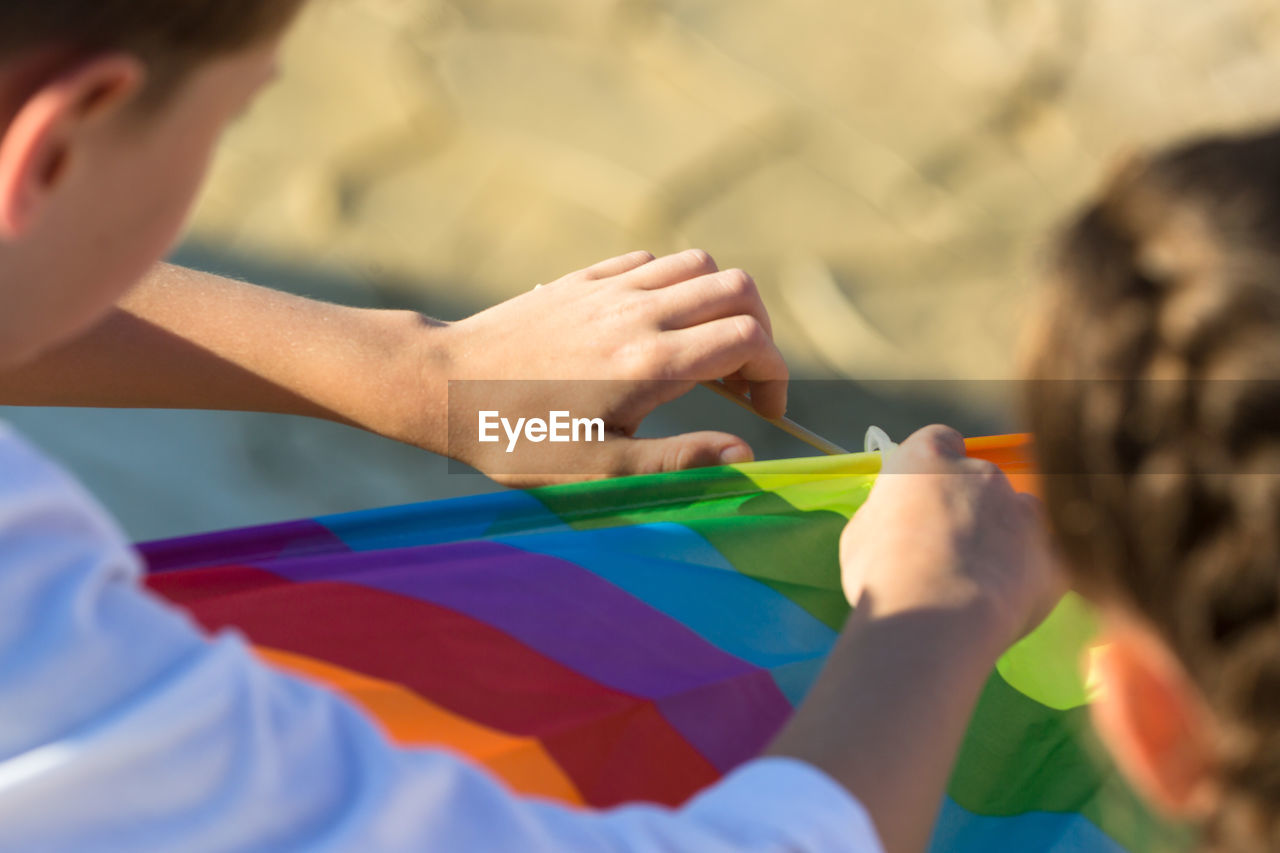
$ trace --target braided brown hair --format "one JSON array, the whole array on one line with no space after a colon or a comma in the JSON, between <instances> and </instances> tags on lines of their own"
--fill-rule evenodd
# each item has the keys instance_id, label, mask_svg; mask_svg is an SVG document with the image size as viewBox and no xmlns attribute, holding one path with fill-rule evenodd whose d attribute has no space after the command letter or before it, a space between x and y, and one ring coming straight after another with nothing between
<instances>
[{"instance_id":1,"label":"braided brown hair","mask_svg":"<svg viewBox=\"0 0 1280 853\"><path fill-rule=\"evenodd\" d=\"M1036 445L1050 524L1082 590L1119 598L1150 619L1183 663L1220 722L1223 733L1218 758L1224 805L1206 829L1207 842L1217 850L1280 850L1280 378L1280 129L1246 136L1210 138L1130 163L1065 233L1034 335L1024 402Z\"/></svg>"}]
</instances>

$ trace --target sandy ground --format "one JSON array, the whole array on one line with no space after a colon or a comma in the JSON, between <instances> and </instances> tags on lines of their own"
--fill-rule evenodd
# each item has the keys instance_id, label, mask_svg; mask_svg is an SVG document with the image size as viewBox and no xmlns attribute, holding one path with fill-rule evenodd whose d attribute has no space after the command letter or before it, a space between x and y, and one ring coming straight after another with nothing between
<instances>
[{"instance_id":1,"label":"sandy ground","mask_svg":"<svg viewBox=\"0 0 1280 853\"><path fill-rule=\"evenodd\" d=\"M813 427L852 444L869 423L912 424L944 417L989 431L1009 427L1007 384L955 381L1012 376L1014 342L1046 233L1128 149L1200 129L1237 126L1280 117L1280 5L1262 0L892 0L456 0L317 0L286 50L283 79L228 137L181 259L264 283L360 304L410 306L455 319L600 258L639 247L662 253L696 245L756 275L795 373L804 377L942 380L873 394L798 389L796 408ZM340 429L265 417L24 412L14 418L83 473L137 536L152 536L484 489L480 479L442 476L441 461ZM653 429L735 422L729 410L704 400L662 416ZM754 432L762 455L799 454L803 448Z\"/></svg>"},{"instance_id":2,"label":"sandy ground","mask_svg":"<svg viewBox=\"0 0 1280 853\"><path fill-rule=\"evenodd\" d=\"M538 0L320 0L287 50L284 80L230 138L197 218L194 239L224 251L292 258L342 271L390 301L406 290L443 313L474 310L603 257L642 246L658 253L696 245L756 274L778 323L780 340L800 373L864 376L1008 376L1010 342L1043 236L1127 148L1189 131L1278 117L1280 11L1265 0L893 0Z\"/></svg>"}]
</instances>

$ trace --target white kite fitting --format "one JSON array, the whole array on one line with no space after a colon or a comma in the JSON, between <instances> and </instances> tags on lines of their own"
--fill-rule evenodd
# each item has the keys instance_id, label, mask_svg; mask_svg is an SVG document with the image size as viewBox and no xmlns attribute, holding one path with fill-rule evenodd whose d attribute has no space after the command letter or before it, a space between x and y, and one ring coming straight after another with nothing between
<instances>
[{"instance_id":1,"label":"white kite fitting","mask_svg":"<svg viewBox=\"0 0 1280 853\"><path fill-rule=\"evenodd\" d=\"M891 440L887 433L880 427L872 426L867 430L864 441L865 451L869 453L878 452L882 454L882 461L887 460L890 454L897 449L899 445Z\"/></svg>"}]
</instances>

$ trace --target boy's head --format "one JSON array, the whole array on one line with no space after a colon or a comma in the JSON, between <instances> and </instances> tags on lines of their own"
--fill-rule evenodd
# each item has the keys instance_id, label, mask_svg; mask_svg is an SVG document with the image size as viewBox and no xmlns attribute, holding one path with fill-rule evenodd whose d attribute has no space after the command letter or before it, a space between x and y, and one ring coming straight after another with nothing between
<instances>
[{"instance_id":1,"label":"boy's head","mask_svg":"<svg viewBox=\"0 0 1280 853\"><path fill-rule=\"evenodd\" d=\"M1039 322L1032 327L1026 405L1041 469L1050 525L1081 590L1102 604L1109 648L1100 656L1104 693L1096 714L1101 733L1140 788L1172 810L1207 819L1212 839L1226 850L1280 849L1280 130L1250 136L1205 140L1130 163L1066 233Z\"/></svg>"},{"instance_id":2,"label":"boy's head","mask_svg":"<svg viewBox=\"0 0 1280 853\"><path fill-rule=\"evenodd\" d=\"M220 132L273 73L276 43L303 0L10 0L0 7L0 306L0 366L20 362L85 330L169 249L185 218Z\"/></svg>"}]
</instances>

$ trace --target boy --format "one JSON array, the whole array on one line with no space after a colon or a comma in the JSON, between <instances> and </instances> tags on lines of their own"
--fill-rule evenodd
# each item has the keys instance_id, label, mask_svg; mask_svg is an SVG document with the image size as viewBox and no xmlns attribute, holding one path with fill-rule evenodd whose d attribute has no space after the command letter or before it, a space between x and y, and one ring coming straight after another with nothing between
<instances>
[{"instance_id":1,"label":"boy","mask_svg":"<svg viewBox=\"0 0 1280 853\"><path fill-rule=\"evenodd\" d=\"M1047 609L1055 589L1030 510L989 467L966 459L954 433L933 428L906 442L889 469L921 473L914 479L888 476L862 514L872 544L846 560L849 588L860 604L813 695L770 751L675 812L640 806L594 815L512 797L480 772L442 753L394 749L360 714L327 693L261 666L234 634L205 639L185 617L140 590L138 561L113 525L71 480L7 431L0 431L0 850L254 850L877 849L921 848L969 712L996 654ZM676 390L721 376L746 384L761 412L778 416L785 408L785 367L770 338L767 314L745 274L718 271L703 252L656 259L642 252L604 262L457 324L440 324L406 312L352 311L154 264L176 237L220 131L273 75L277 42L298 8L294 0L22 0L0 9L0 306L0 398L9 402L232 407L309 414L351 423L433 449L444 449L444 386L450 378L612 378L575 402L608 420L614 434L585 465L617 474L746 459L750 453L738 439L710 432L645 443L626 437L644 415ZM994 536L972 527L932 538L905 527L903 514L966 504L1008 520ZM894 567L923 557L930 563L923 585L904 584Z\"/></svg>"}]
</instances>

